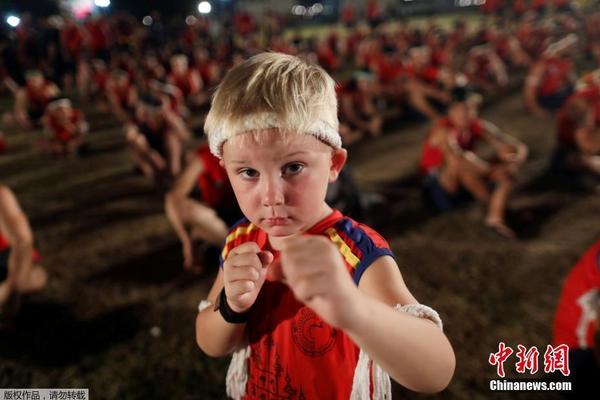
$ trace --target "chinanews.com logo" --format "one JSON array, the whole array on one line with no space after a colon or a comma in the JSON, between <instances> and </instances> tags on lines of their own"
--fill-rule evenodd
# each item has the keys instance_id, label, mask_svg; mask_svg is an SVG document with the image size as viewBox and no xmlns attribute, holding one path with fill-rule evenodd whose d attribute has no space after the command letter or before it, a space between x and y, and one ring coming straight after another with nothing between
<instances>
[{"instance_id":1,"label":"chinanews.com logo","mask_svg":"<svg viewBox=\"0 0 600 400\"><path fill-rule=\"evenodd\" d=\"M518 343L516 354L513 348L506 346L504 342L500 342L498 346L498 351L494 353L490 353L488 360L489 364L496 367L496 373L499 378L505 378L505 364L514 353L516 358L515 367L517 373L523 375L523 378L511 379L491 379L489 387L491 391L572 391L571 381L560 381L555 378L559 373L568 378L570 374L569 365L569 347L565 344L555 346L547 345L546 349L543 355L543 372L547 374L554 374L553 379L544 380L528 379L526 374L533 375L537 373L539 369L540 352L536 346L528 348Z\"/></svg>"}]
</instances>

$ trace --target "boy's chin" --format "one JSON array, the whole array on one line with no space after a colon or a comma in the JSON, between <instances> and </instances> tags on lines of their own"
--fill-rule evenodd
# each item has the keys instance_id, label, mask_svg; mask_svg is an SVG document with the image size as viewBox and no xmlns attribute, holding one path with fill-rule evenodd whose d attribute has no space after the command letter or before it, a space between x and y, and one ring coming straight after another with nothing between
<instances>
[{"instance_id":1,"label":"boy's chin","mask_svg":"<svg viewBox=\"0 0 600 400\"><path fill-rule=\"evenodd\" d=\"M269 236L276 237L285 237L293 235L299 233L298 226L294 225L295 226L291 226L261 226L261 229L266 232Z\"/></svg>"}]
</instances>

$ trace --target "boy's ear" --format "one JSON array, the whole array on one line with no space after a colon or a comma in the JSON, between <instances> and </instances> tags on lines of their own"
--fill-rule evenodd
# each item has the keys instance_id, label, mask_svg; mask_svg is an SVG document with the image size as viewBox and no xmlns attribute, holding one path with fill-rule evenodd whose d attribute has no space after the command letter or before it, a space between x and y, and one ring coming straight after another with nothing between
<instances>
[{"instance_id":1,"label":"boy's ear","mask_svg":"<svg viewBox=\"0 0 600 400\"><path fill-rule=\"evenodd\" d=\"M219 165L223 168L225 168L225 164L223 159L220 159L219 161Z\"/></svg>"},{"instance_id":2,"label":"boy's ear","mask_svg":"<svg viewBox=\"0 0 600 400\"><path fill-rule=\"evenodd\" d=\"M331 156L331 163L329 177L329 181L331 182L335 181L338 177L340 172L344 166L346 162L347 158L347 153L346 149L341 148L339 149L334 149Z\"/></svg>"}]
</instances>

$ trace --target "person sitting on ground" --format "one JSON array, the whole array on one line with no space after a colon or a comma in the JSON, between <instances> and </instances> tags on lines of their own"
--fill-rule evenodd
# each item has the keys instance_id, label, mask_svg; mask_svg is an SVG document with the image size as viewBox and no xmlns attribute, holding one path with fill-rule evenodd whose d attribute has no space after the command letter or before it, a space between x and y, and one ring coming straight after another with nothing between
<instances>
[{"instance_id":1,"label":"person sitting on ground","mask_svg":"<svg viewBox=\"0 0 600 400\"><path fill-rule=\"evenodd\" d=\"M236 201L226 172L220 164L220 160L211 154L208 146L205 144L200 146L191 154L190 161L165 198L165 206L166 214L172 226L176 232L182 244L184 267L198 273L203 272L204 268L202 261L202 250L208 246L221 247L225 239L228 228L243 217Z\"/></svg>"},{"instance_id":2,"label":"person sitting on ground","mask_svg":"<svg viewBox=\"0 0 600 400\"><path fill-rule=\"evenodd\" d=\"M558 112L557 127L557 147L554 154L551 167L554 171L578 174L582 172L589 172L600 177L600 69L588 75L588 81L583 83L567 100Z\"/></svg>"},{"instance_id":3,"label":"person sitting on ground","mask_svg":"<svg viewBox=\"0 0 600 400\"><path fill-rule=\"evenodd\" d=\"M427 201L438 211L447 211L456 205L460 193L463 188L478 200L488 205L488 209L484 224L493 229L499 234L508 238L515 238L515 233L507 226L504 215L510 192L514 185L520 164L525 160L528 152L527 147L515 138L505 134L492 123L478 117L479 98L475 95L468 96L467 88L459 87L453 91L453 101L449 107L447 116L437 121L425 140L420 162L420 169L425 178L425 193ZM474 152L476 143L482 139L495 149L496 157L493 161L486 161Z\"/></svg>"},{"instance_id":4,"label":"person sitting on ground","mask_svg":"<svg viewBox=\"0 0 600 400\"><path fill-rule=\"evenodd\" d=\"M133 117L138 100L138 94L136 86L134 85L128 72L121 69L114 69L111 73L106 82L105 86L106 94L110 107L111 112L120 120L123 122L129 122Z\"/></svg>"},{"instance_id":5,"label":"person sitting on ground","mask_svg":"<svg viewBox=\"0 0 600 400\"><path fill-rule=\"evenodd\" d=\"M208 99L207 93L203 91L204 85L200 73L195 69L189 67L188 58L183 54L176 54L171 57L170 62L171 70L167 77L167 82L179 88L189 106L193 108L197 108L202 106L207 103Z\"/></svg>"},{"instance_id":6,"label":"person sitting on ground","mask_svg":"<svg viewBox=\"0 0 600 400\"><path fill-rule=\"evenodd\" d=\"M172 179L177 177L181 171L183 145L191 136L183 120L171 110L171 106L167 101L148 96L143 96L136 109L134 121L126 126L126 141L129 147L136 166L141 170L144 175L156 181L162 189L171 184Z\"/></svg>"},{"instance_id":7,"label":"person sitting on ground","mask_svg":"<svg viewBox=\"0 0 600 400\"><path fill-rule=\"evenodd\" d=\"M551 112L558 110L573 91L575 83L577 78L573 61L571 55L578 41L576 35L571 34L558 41L548 46L542 55L541 59L533 64L526 79L524 87L524 100L526 108L534 115L538 117L549 117Z\"/></svg>"},{"instance_id":8,"label":"person sitting on ground","mask_svg":"<svg viewBox=\"0 0 600 400\"><path fill-rule=\"evenodd\" d=\"M45 79L42 73L36 70L31 70L26 73L26 82L25 86L19 89L16 94L14 110L14 117L21 129L28 131L41 126L41 119L49 102L60 94L60 90L57 85Z\"/></svg>"},{"instance_id":9,"label":"person sitting on ground","mask_svg":"<svg viewBox=\"0 0 600 400\"><path fill-rule=\"evenodd\" d=\"M51 154L59 156L65 156L81 149L87 146L87 137L89 126L80 110L73 107L69 99L63 98L52 101L48 106L42 120L47 137L41 141L42 150Z\"/></svg>"},{"instance_id":10,"label":"person sitting on ground","mask_svg":"<svg viewBox=\"0 0 600 400\"><path fill-rule=\"evenodd\" d=\"M41 258L38 252L33 247L34 238L27 218L13 192L7 187L0 184L0 311L10 302L17 308L20 295L38 292L45 287L47 280L47 274L45 270L40 264Z\"/></svg>"}]
</instances>

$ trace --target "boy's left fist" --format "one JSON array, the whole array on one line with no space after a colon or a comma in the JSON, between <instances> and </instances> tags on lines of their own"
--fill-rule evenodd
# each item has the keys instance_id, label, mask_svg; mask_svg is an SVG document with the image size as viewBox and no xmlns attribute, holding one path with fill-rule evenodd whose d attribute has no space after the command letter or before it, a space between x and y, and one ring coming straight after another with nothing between
<instances>
[{"instance_id":1,"label":"boy's left fist","mask_svg":"<svg viewBox=\"0 0 600 400\"><path fill-rule=\"evenodd\" d=\"M359 292L346 268L344 261L337 247L328 239L322 236L314 235L300 235L285 239L280 251L280 268L285 282L291 289L297 299L312 309L324 320L332 326L343 329L351 324Z\"/></svg>"}]
</instances>

